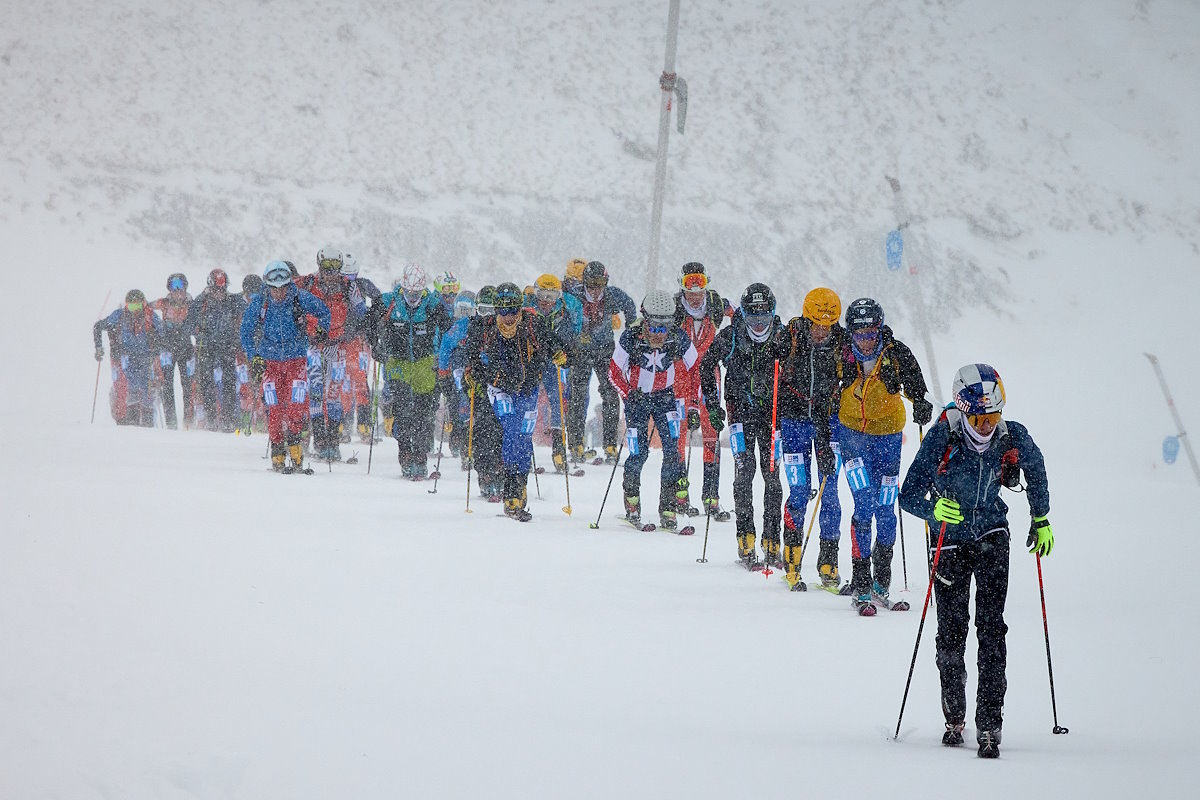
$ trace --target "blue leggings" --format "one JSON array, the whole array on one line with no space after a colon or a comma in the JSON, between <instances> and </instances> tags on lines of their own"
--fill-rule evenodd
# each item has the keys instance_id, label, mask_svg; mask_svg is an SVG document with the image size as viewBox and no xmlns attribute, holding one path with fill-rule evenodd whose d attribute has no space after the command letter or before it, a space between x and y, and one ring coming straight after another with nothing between
<instances>
[{"instance_id":1,"label":"blue leggings","mask_svg":"<svg viewBox=\"0 0 1200 800\"><path fill-rule=\"evenodd\" d=\"M857 559L870 558L872 543L872 519L876 524L875 539L880 545L893 546L896 536L897 520L895 513L902 440L902 433L874 435L857 432L839 424L836 430L847 480L853 494L854 506L852 517L853 557Z\"/></svg>"},{"instance_id":2,"label":"blue leggings","mask_svg":"<svg viewBox=\"0 0 1200 800\"><path fill-rule=\"evenodd\" d=\"M781 419L783 461L782 473L791 488L785 504L784 533L786 540L789 531L795 531L803 528L813 481L811 480L815 433L815 425L810 419ZM840 540L841 507L838 492L838 473L834 472L826 481L820 499L819 519L821 540ZM785 541L785 543L794 546L799 541Z\"/></svg>"}]
</instances>

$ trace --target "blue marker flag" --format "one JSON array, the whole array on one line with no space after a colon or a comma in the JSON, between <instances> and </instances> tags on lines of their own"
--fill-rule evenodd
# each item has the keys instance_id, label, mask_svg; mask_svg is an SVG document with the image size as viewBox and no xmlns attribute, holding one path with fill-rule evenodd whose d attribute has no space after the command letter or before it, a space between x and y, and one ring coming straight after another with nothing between
<instances>
[{"instance_id":1,"label":"blue marker flag","mask_svg":"<svg viewBox=\"0 0 1200 800\"><path fill-rule=\"evenodd\" d=\"M897 230L889 231L886 242L886 250L887 266L889 271L897 271L901 268L903 248L903 240L901 231Z\"/></svg>"},{"instance_id":2,"label":"blue marker flag","mask_svg":"<svg viewBox=\"0 0 1200 800\"><path fill-rule=\"evenodd\" d=\"M1173 464L1176 460L1179 450L1180 445L1178 436L1166 436L1163 441L1163 459L1166 464Z\"/></svg>"}]
</instances>

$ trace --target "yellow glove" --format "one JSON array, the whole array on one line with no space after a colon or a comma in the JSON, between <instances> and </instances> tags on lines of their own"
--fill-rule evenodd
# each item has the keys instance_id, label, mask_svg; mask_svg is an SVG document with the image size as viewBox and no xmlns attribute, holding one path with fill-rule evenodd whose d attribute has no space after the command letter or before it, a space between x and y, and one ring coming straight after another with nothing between
<instances>
[{"instance_id":1,"label":"yellow glove","mask_svg":"<svg viewBox=\"0 0 1200 800\"><path fill-rule=\"evenodd\" d=\"M551 360L557 367L561 368L566 366L568 360L565 351L559 350L552 355Z\"/></svg>"}]
</instances>

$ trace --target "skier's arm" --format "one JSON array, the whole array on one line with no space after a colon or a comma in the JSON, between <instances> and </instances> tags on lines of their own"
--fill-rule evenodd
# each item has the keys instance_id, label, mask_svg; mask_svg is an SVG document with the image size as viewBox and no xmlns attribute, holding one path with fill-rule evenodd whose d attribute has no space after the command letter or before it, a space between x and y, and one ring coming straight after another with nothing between
<instances>
[{"instance_id":1,"label":"skier's arm","mask_svg":"<svg viewBox=\"0 0 1200 800\"><path fill-rule=\"evenodd\" d=\"M628 334L623 333L616 344L609 365L609 379L623 400L627 397L630 389L629 378L629 356L625 347Z\"/></svg>"},{"instance_id":2,"label":"skier's arm","mask_svg":"<svg viewBox=\"0 0 1200 800\"><path fill-rule=\"evenodd\" d=\"M95 323L93 329L94 345L97 350L103 349L103 338L102 334L105 330L110 332L110 344L115 341L112 333L122 309L118 309L107 317L103 318Z\"/></svg>"},{"instance_id":3,"label":"skier's arm","mask_svg":"<svg viewBox=\"0 0 1200 800\"><path fill-rule=\"evenodd\" d=\"M1026 491L1031 517L1043 517L1049 514L1050 502L1047 477L1043 455L1040 449L1029 435L1027 429L1019 423L1007 422L1009 431L1018 450L1018 460L1026 480Z\"/></svg>"},{"instance_id":4,"label":"skier's arm","mask_svg":"<svg viewBox=\"0 0 1200 800\"><path fill-rule=\"evenodd\" d=\"M296 294L302 310L307 314L316 317L319 329L328 332L331 324L331 313L327 305L321 300L306 290L298 289Z\"/></svg>"},{"instance_id":5,"label":"skier's arm","mask_svg":"<svg viewBox=\"0 0 1200 800\"><path fill-rule=\"evenodd\" d=\"M257 328L265 292L254 296L243 314L240 326L239 336L242 347L249 360L259 355L255 345L255 332Z\"/></svg>"},{"instance_id":6,"label":"skier's arm","mask_svg":"<svg viewBox=\"0 0 1200 800\"><path fill-rule=\"evenodd\" d=\"M945 449L949 432L948 424L940 420L925 437L920 446L917 454L906 475L901 488L899 499L902 510L935 524L934 511L936 499L929 496L935 487L936 471Z\"/></svg>"},{"instance_id":7,"label":"skier's arm","mask_svg":"<svg viewBox=\"0 0 1200 800\"><path fill-rule=\"evenodd\" d=\"M729 352L731 348L731 335L732 328L727 326L717 333L707 351L700 361L699 372L700 386L706 401L706 408L711 411L717 404L720 395L717 382L718 368L722 360L722 354Z\"/></svg>"}]
</instances>

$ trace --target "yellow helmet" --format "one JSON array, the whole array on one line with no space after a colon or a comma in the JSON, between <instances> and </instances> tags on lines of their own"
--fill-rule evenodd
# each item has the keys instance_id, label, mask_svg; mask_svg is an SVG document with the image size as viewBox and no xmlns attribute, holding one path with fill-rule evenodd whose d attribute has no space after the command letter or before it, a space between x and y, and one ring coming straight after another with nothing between
<instances>
[{"instance_id":1,"label":"yellow helmet","mask_svg":"<svg viewBox=\"0 0 1200 800\"><path fill-rule=\"evenodd\" d=\"M820 287L810 291L804 298L802 316L816 324L826 326L831 326L837 323L841 314L841 304L838 295L829 288Z\"/></svg>"},{"instance_id":2,"label":"yellow helmet","mask_svg":"<svg viewBox=\"0 0 1200 800\"><path fill-rule=\"evenodd\" d=\"M587 262L583 259L575 258L569 261L566 269L565 276L568 279L581 281L585 267Z\"/></svg>"},{"instance_id":3,"label":"yellow helmet","mask_svg":"<svg viewBox=\"0 0 1200 800\"><path fill-rule=\"evenodd\" d=\"M552 274L546 273L541 275L535 280L534 289L546 289L560 291L562 290L562 284L560 279Z\"/></svg>"}]
</instances>

